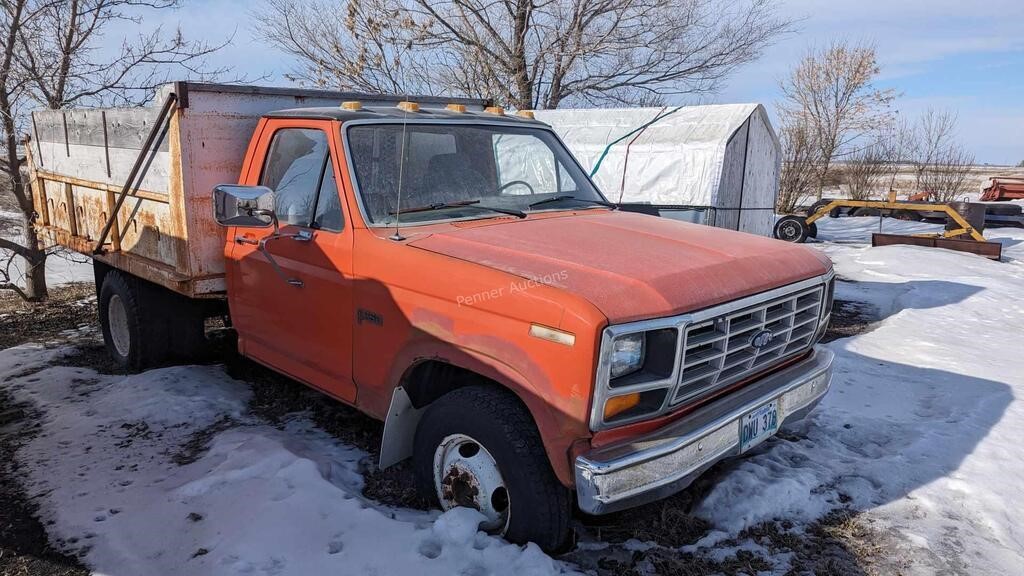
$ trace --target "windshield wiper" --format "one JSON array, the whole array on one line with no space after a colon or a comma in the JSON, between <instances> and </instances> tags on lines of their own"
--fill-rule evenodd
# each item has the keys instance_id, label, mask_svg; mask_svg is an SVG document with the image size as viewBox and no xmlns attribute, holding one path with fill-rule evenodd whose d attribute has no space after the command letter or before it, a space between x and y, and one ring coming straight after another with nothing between
<instances>
[{"instance_id":1,"label":"windshield wiper","mask_svg":"<svg viewBox=\"0 0 1024 576\"><path fill-rule=\"evenodd\" d=\"M557 195L552 197L534 202L527 206L531 208L541 205L564 200L571 200L608 207L614 209L618 207L615 204L599 200L583 199L578 198L572 195Z\"/></svg>"},{"instance_id":2,"label":"windshield wiper","mask_svg":"<svg viewBox=\"0 0 1024 576\"><path fill-rule=\"evenodd\" d=\"M520 218L526 218L527 214L520 210L490 206L480 204L481 200L477 199L475 200L470 200L442 203L436 203L428 205L403 209L399 211L389 211L390 216L391 215L438 210L452 208L467 207L491 211L499 213L511 215Z\"/></svg>"}]
</instances>

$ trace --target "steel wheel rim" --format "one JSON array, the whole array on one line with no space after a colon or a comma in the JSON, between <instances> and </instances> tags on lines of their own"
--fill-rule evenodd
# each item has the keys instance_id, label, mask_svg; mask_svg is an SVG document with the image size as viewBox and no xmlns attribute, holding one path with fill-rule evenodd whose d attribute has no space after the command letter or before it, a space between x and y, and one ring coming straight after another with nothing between
<instances>
[{"instance_id":1,"label":"steel wheel rim","mask_svg":"<svg viewBox=\"0 0 1024 576\"><path fill-rule=\"evenodd\" d=\"M795 238L799 236L799 228L797 224L792 222L784 222L780 227L780 235L785 239L790 240Z\"/></svg>"},{"instance_id":2,"label":"steel wheel rim","mask_svg":"<svg viewBox=\"0 0 1024 576\"><path fill-rule=\"evenodd\" d=\"M111 340L116 351L123 357L128 357L130 350L130 333L128 325L127 311L123 301L120 296L115 294L110 299L107 306L107 321Z\"/></svg>"},{"instance_id":3,"label":"steel wheel rim","mask_svg":"<svg viewBox=\"0 0 1024 576\"><path fill-rule=\"evenodd\" d=\"M435 489L443 511L462 506L476 509L484 515L487 520L479 526L486 531L503 533L508 525L510 513L510 501L507 487L494 458L483 445L471 437L463 434L454 434L446 437L435 450L433 470Z\"/></svg>"}]
</instances>

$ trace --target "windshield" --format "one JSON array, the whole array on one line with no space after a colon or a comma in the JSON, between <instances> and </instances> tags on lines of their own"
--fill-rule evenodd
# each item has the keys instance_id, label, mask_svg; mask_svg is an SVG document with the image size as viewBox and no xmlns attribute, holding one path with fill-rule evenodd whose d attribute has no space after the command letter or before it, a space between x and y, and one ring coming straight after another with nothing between
<instances>
[{"instance_id":1,"label":"windshield","mask_svg":"<svg viewBox=\"0 0 1024 576\"><path fill-rule=\"evenodd\" d=\"M351 126L347 131L349 147L358 188L367 216L372 224L392 224L398 216L398 192L401 179L401 222L405 224L452 219L483 218L536 211L599 207L604 201L566 150L548 130L496 125L416 124L375 123ZM405 137L405 154L402 162L402 133Z\"/></svg>"}]
</instances>

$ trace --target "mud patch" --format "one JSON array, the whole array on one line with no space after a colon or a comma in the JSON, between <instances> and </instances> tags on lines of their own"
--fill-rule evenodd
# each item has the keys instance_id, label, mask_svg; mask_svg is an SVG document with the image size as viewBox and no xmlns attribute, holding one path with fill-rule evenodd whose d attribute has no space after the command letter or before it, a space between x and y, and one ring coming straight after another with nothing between
<instances>
[{"instance_id":1,"label":"mud patch","mask_svg":"<svg viewBox=\"0 0 1024 576\"><path fill-rule=\"evenodd\" d=\"M38 519L38 505L31 500L22 488L20 466L14 457L18 448L31 438L38 428L38 424L32 425L37 416L27 404L15 404L5 390L0 389L0 575L88 576L89 572L75 557L60 553L50 545L45 529Z\"/></svg>"},{"instance_id":2,"label":"mud patch","mask_svg":"<svg viewBox=\"0 0 1024 576\"><path fill-rule=\"evenodd\" d=\"M880 320L875 310L869 305L861 302L840 300L836 299L833 303L831 321L821 341L824 343L839 339L853 336L873 330Z\"/></svg>"},{"instance_id":3,"label":"mud patch","mask_svg":"<svg viewBox=\"0 0 1024 576\"><path fill-rule=\"evenodd\" d=\"M611 542L584 544L562 558L602 576L644 576L665 574L691 576L715 575L738 576L769 571L790 576L804 575L827 576L871 576L903 573L909 564L898 559L896 539L876 527L858 512L840 508L811 525L797 526L785 521L767 522L745 530L736 537L716 542L707 549L679 545L680 540L695 540L698 531L679 533L670 531L668 537L657 532L654 526L636 531L637 538L616 543L613 532ZM705 525L700 537L708 535L710 526ZM657 536L646 541L646 536Z\"/></svg>"},{"instance_id":4,"label":"mud patch","mask_svg":"<svg viewBox=\"0 0 1024 576\"><path fill-rule=\"evenodd\" d=\"M95 291L92 283L74 283L51 289L49 299L44 302L26 302L13 292L0 290L0 320L5 328L0 333L0 349L11 347L30 342L45 342L64 336L70 338L80 333L87 334L98 329L95 302Z\"/></svg>"},{"instance_id":5,"label":"mud patch","mask_svg":"<svg viewBox=\"0 0 1024 576\"><path fill-rule=\"evenodd\" d=\"M230 416L223 416L211 425L193 432L185 443L181 445L176 453L172 455L171 460L179 466L184 466L195 462L201 458L207 451L213 438L221 432L239 426L239 422Z\"/></svg>"}]
</instances>

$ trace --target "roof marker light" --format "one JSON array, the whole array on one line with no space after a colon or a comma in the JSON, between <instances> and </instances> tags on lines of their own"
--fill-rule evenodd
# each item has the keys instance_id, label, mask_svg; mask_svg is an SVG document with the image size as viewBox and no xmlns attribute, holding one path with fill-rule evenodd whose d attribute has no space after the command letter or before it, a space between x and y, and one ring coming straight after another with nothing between
<instances>
[{"instance_id":1,"label":"roof marker light","mask_svg":"<svg viewBox=\"0 0 1024 576\"><path fill-rule=\"evenodd\" d=\"M466 105L460 104L456 104L452 103L447 105L446 108L447 110L458 113L465 113L467 109Z\"/></svg>"},{"instance_id":2,"label":"roof marker light","mask_svg":"<svg viewBox=\"0 0 1024 576\"><path fill-rule=\"evenodd\" d=\"M517 116L528 119L535 119L535 115L533 110L519 110L516 114Z\"/></svg>"},{"instance_id":3,"label":"roof marker light","mask_svg":"<svg viewBox=\"0 0 1024 576\"><path fill-rule=\"evenodd\" d=\"M345 110L356 111L361 110L362 106L361 101L346 101L341 104L341 108Z\"/></svg>"},{"instance_id":4,"label":"roof marker light","mask_svg":"<svg viewBox=\"0 0 1024 576\"><path fill-rule=\"evenodd\" d=\"M406 112L418 112L420 109L418 103L409 101L402 101L397 104L397 108L398 108Z\"/></svg>"},{"instance_id":5,"label":"roof marker light","mask_svg":"<svg viewBox=\"0 0 1024 576\"><path fill-rule=\"evenodd\" d=\"M505 112L503 108L496 106L490 106L486 107L484 111L491 114L502 116Z\"/></svg>"}]
</instances>

